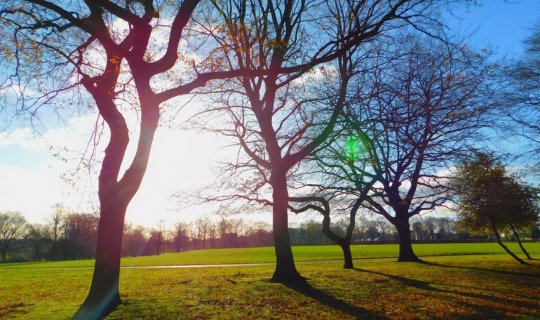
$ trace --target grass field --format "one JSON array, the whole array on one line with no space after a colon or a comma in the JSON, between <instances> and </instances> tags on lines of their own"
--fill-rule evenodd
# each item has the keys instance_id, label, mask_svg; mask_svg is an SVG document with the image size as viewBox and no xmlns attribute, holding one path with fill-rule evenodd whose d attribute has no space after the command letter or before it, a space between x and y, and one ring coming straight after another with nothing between
<instances>
[{"instance_id":1,"label":"grass field","mask_svg":"<svg viewBox=\"0 0 540 320\"><path fill-rule=\"evenodd\" d=\"M323 262L315 264L298 264L299 271L308 278L308 286L290 287L268 281L273 271L273 266L245 266L214 268L166 269L123 269L121 273L121 293L124 303L108 319L353 319L507 319L540 319L540 261L535 259L530 266L521 266L493 244L431 244L414 246L417 252L427 263L395 263L396 245L354 246L356 270L343 270L340 262ZM91 266L91 261L0 265L0 318L13 319L68 319L86 296L92 272L92 268L56 268L75 266ZM273 262L273 252L271 248L226 250L204 250L150 257L124 259L122 265L203 264ZM294 248L297 261L305 261L341 259L339 248L331 246ZM532 255L540 258L540 244L526 244Z\"/></svg>"},{"instance_id":2,"label":"grass field","mask_svg":"<svg viewBox=\"0 0 540 320\"><path fill-rule=\"evenodd\" d=\"M273 263L275 260L273 247L261 247L257 248L221 249L196 250L178 253L168 253L157 256L129 257L122 259L122 266L188 265L199 264ZM495 243L445 243L443 244L414 244L413 247L418 256L474 255L499 254L504 254L504 250ZM296 262L306 261L341 260L343 256L340 247L333 245L326 246L298 246L292 248ZM388 258L396 258L398 254L398 246L394 244L384 244L380 245L353 245L351 248L354 259ZM93 260L74 260L76 261L15 263L0 265L0 267L7 268L13 267L18 268L23 267L27 268L38 267L91 267L95 264ZM540 243L525 243L526 248L532 255L537 254L540 258ZM520 251L516 243L507 243L508 247L519 255Z\"/></svg>"}]
</instances>

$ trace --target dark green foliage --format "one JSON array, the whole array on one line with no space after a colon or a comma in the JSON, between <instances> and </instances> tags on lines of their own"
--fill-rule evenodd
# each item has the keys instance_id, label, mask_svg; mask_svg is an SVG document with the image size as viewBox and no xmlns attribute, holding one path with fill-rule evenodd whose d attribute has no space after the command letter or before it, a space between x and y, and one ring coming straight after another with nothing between
<instances>
[{"instance_id":1,"label":"dark green foliage","mask_svg":"<svg viewBox=\"0 0 540 320\"><path fill-rule=\"evenodd\" d=\"M494 155L480 152L475 152L472 158L463 160L457 169L452 183L454 191L459 201L459 209L458 214L463 227L473 232L482 233L492 232L500 246L504 248L509 254L519 262L525 264L525 262L510 251L502 242L500 232L502 230L511 230L519 244L521 249L528 259L532 259L522 244L516 228L532 225L538 220L539 206L538 190L520 181L517 177L508 175L504 166Z\"/></svg>"},{"instance_id":2,"label":"dark green foliage","mask_svg":"<svg viewBox=\"0 0 540 320\"><path fill-rule=\"evenodd\" d=\"M484 232L492 230L492 223L498 228L523 227L527 227L538 220L539 209L538 205L539 201L538 190L522 182L517 178L508 174L505 168L494 155L476 152L472 158L464 160L457 169L452 183L454 192L459 200L459 216L461 225L472 232Z\"/></svg>"}]
</instances>

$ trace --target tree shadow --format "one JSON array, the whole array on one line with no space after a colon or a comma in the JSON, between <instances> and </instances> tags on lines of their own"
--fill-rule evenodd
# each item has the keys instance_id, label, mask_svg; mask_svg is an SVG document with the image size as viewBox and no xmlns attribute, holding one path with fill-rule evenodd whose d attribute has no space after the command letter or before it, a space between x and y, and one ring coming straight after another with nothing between
<instances>
[{"instance_id":1,"label":"tree shadow","mask_svg":"<svg viewBox=\"0 0 540 320\"><path fill-rule=\"evenodd\" d=\"M457 287L453 284L446 284L432 283L425 281L413 279L395 275L365 269L355 268L356 271L380 275L401 283L406 286L416 288L425 291L429 291L439 293L451 294L461 296L465 298L469 298L490 301L499 304L511 304L517 307L525 307L534 309L538 309L538 304L530 303L520 300L521 301L516 301L485 294L455 290L442 289L432 286L434 285L438 285L450 287ZM480 312L485 312L491 316L501 317L505 318L503 313L490 307L477 304L473 304L466 301L461 301L461 304L469 307ZM476 316L470 316L473 318Z\"/></svg>"},{"instance_id":2,"label":"tree shadow","mask_svg":"<svg viewBox=\"0 0 540 320\"><path fill-rule=\"evenodd\" d=\"M354 317L357 319L388 319L386 316L358 307L352 305L342 300L332 296L312 286L306 281L300 281L302 282L288 283L284 283L284 285L293 290L317 301L322 304L335 310L349 315Z\"/></svg>"},{"instance_id":3,"label":"tree shadow","mask_svg":"<svg viewBox=\"0 0 540 320\"><path fill-rule=\"evenodd\" d=\"M33 304L26 303L20 302L16 302L18 303L13 303L4 305L0 305L0 319L15 317L19 315L24 315L29 313L29 310L26 308L33 306Z\"/></svg>"},{"instance_id":4,"label":"tree shadow","mask_svg":"<svg viewBox=\"0 0 540 320\"><path fill-rule=\"evenodd\" d=\"M476 267L460 266L437 263L433 262L423 261L421 263L426 265L440 267L458 269L463 269L483 272L487 272L494 273L502 275L517 276L521 277L523 276L527 277L540 278L540 273L524 273L509 271L493 269L480 268ZM540 270L540 266L534 265L529 264L528 267L534 269Z\"/></svg>"}]
</instances>

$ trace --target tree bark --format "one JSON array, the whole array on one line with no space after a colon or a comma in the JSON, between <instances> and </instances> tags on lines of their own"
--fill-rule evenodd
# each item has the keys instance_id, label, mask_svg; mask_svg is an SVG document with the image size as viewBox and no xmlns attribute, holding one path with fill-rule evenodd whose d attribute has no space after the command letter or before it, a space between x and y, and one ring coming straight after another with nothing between
<instances>
[{"instance_id":1,"label":"tree bark","mask_svg":"<svg viewBox=\"0 0 540 320\"><path fill-rule=\"evenodd\" d=\"M354 269L351 250L350 245L350 243L345 242L341 244L340 245L344 255L344 269Z\"/></svg>"},{"instance_id":2,"label":"tree bark","mask_svg":"<svg viewBox=\"0 0 540 320\"><path fill-rule=\"evenodd\" d=\"M93 94L101 114L108 125L111 131L108 145L106 149L99 178L99 185L98 192L100 203L100 217L98 225L98 231L96 253L96 259L91 286L87 297L72 319L102 319L121 303L119 292L119 281L120 265L124 219L128 205L140 186L147 167L153 139L159 120L159 104L141 100L141 130L135 155L129 167L119 180L119 173L129 141L129 132L124 118L117 108L113 101L102 95Z\"/></svg>"},{"instance_id":3,"label":"tree bark","mask_svg":"<svg viewBox=\"0 0 540 320\"><path fill-rule=\"evenodd\" d=\"M349 235L349 231L351 228L348 228L347 236L343 237L343 238L333 232L330 227L330 217L329 212L323 214L324 216L323 220L322 231L327 237L329 239L340 246L343 252L344 256L344 269L354 269L354 263L353 265L352 255L350 247L350 243L352 232ZM351 221L353 221L352 228L354 227L354 220L350 220L349 227L351 226Z\"/></svg>"},{"instance_id":4,"label":"tree bark","mask_svg":"<svg viewBox=\"0 0 540 320\"><path fill-rule=\"evenodd\" d=\"M517 256L505 245L504 244L501 239L495 224L492 220L491 222L492 230L497 239L498 244L511 256L517 261L522 264L528 265L526 264L529 264Z\"/></svg>"},{"instance_id":5,"label":"tree bark","mask_svg":"<svg viewBox=\"0 0 540 320\"><path fill-rule=\"evenodd\" d=\"M519 236L519 235L515 229L514 225L510 225L510 226L517 241L522 251L526 256L528 260L534 260L530 255L526 249L524 247Z\"/></svg>"},{"instance_id":6,"label":"tree bark","mask_svg":"<svg viewBox=\"0 0 540 320\"><path fill-rule=\"evenodd\" d=\"M86 299L74 316L74 319L101 319L117 307L121 302L119 291L119 278L122 236L125 215L127 207L115 205L114 201L115 195L110 195L111 201L102 204L98 229L97 245L96 250L96 259L91 287Z\"/></svg>"},{"instance_id":7,"label":"tree bark","mask_svg":"<svg viewBox=\"0 0 540 320\"><path fill-rule=\"evenodd\" d=\"M394 224L397 230L399 238L399 253L398 262L417 262L421 261L415 254L413 250L411 241L410 232L410 226L408 220L404 220L400 221L398 219Z\"/></svg>"},{"instance_id":8,"label":"tree bark","mask_svg":"<svg viewBox=\"0 0 540 320\"><path fill-rule=\"evenodd\" d=\"M272 282L287 283L292 283L304 281L304 278L300 275L296 269L293 256L288 229L288 193L285 174L273 173L272 182L273 192L272 196L273 200L273 231L276 260L276 268L272 278Z\"/></svg>"}]
</instances>

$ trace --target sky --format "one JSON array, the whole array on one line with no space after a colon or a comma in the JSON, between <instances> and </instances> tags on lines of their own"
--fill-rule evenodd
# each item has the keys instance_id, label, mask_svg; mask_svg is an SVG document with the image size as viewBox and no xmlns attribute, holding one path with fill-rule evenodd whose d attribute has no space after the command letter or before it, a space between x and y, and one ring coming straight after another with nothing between
<instances>
[{"instance_id":1,"label":"sky","mask_svg":"<svg viewBox=\"0 0 540 320\"><path fill-rule=\"evenodd\" d=\"M55 204L60 203L67 208L80 212L92 212L98 205L96 193L97 187L96 172L82 169L74 174L81 153L86 147L97 118L95 112L79 116L75 116L61 123L55 122L46 129L37 132L24 122L0 130L0 211L10 210L22 212L31 223L44 223L53 211ZM163 222L169 226L179 221L190 222L215 210L214 206L198 206L190 207L170 195L183 191L195 190L212 183L215 174L212 169L217 161L232 154L224 148L227 143L214 134L184 131L163 126L158 129L149 162L148 169L140 189L129 206L126 218L130 222L154 228ZM489 47L497 51L497 57L517 58L522 52L522 43L533 25L540 20L540 0L505 1L501 0L484 0L474 7L458 9L451 14L444 13L449 25L449 32L468 38L468 42L480 48ZM258 214L243 218L247 220L271 222L270 215ZM96 155L99 160L102 154L99 149ZM196 103L190 108L199 108Z\"/></svg>"}]
</instances>

